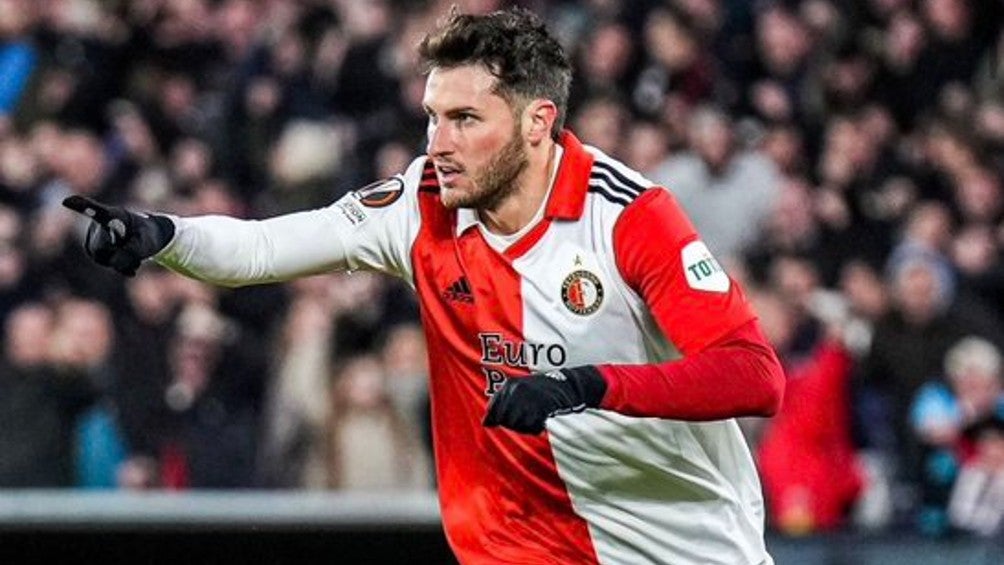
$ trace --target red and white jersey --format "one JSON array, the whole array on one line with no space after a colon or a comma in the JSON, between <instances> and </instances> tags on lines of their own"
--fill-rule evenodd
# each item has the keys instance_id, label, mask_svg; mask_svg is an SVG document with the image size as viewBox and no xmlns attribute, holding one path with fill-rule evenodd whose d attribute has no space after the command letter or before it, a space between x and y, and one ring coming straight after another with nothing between
<instances>
[{"instance_id":1,"label":"red and white jersey","mask_svg":"<svg viewBox=\"0 0 1004 565\"><path fill-rule=\"evenodd\" d=\"M221 219L179 219L176 239L158 258L163 264L200 278L226 283L273 280L335 268L376 270L404 277L417 290L429 350L434 443L443 522L450 543L462 563L562 564L751 564L772 563L763 544L763 502L752 458L735 420L696 422L633 417L601 409L548 419L546 432L536 437L481 425L489 398L504 377L588 364L647 364L690 355L755 318L741 291L715 261L669 193L597 150L583 146L567 131L559 139L564 151L541 222L501 253L486 242L474 210L446 210L440 202L435 172L425 156L415 160L404 174L351 194L326 208L259 222L232 222ZM252 254L255 260L232 258Z\"/></svg>"}]
</instances>

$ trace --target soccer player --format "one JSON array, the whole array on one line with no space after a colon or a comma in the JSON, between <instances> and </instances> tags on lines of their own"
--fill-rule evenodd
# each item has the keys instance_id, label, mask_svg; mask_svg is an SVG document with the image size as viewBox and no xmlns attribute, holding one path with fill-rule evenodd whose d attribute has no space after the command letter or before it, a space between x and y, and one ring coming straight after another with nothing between
<instances>
[{"instance_id":1,"label":"soccer player","mask_svg":"<svg viewBox=\"0 0 1004 565\"><path fill-rule=\"evenodd\" d=\"M271 282L333 270L370 269L403 277L418 293L431 363L432 418L443 524L451 546L462 563L562 564L772 564L763 541L764 509L755 466L734 417L774 414L781 400L784 379L777 359L763 337L744 294L708 250L669 192L563 130L571 72L564 52L537 17L520 9L477 16L454 13L421 42L420 53L428 68L424 105L428 115L428 149L401 174L372 184L324 208L252 222L217 216L189 218L139 214L71 196L66 205L93 218L84 247L95 261L129 275L148 257L184 275L227 286Z\"/></svg>"}]
</instances>

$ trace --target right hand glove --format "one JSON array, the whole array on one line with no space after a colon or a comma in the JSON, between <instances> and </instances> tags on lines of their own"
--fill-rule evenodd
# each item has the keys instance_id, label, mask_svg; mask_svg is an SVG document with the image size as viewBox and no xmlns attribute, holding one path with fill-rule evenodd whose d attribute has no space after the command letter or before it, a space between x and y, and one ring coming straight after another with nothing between
<instances>
[{"instance_id":1,"label":"right hand glove","mask_svg":"<svg viewBox=\"0 0 1004 565\"><path fill-rule=\"evenodd\" d=\"M92 219L83 245L86 252L97 264L111 268L126 276L134 276L142 261L154 255L164 248L173 238L175 231L174 223L166 216L135 213L120 207L107 206L85 197L75 195L64 199L63 205Z\"/></svg>"}]
</instances>

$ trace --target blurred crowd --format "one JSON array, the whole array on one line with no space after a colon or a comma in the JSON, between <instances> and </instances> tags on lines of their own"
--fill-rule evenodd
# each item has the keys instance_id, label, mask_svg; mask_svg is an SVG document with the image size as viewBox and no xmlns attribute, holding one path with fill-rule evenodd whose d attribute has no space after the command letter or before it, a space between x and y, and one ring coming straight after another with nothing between
<instances>
[{"instance_id":1,"label":"blurred crowd","mask_svg":"<svg viewBox=\"0 0 1004 565\"><path fill-rule=\"evenodd\" d=\"M0 487L433 489L424 347L414 299L403 283L366 273L324 275L281 285L226 290L209 287L149 265L127 280L95 268L80 250L85 223L58 205L67 194L82 194L140 209L256 218L328 204L354 188L401 171L424 147L425 118L415 44L453 2L433 0L0 0L0 311L4 344L0 378ZM517 2L542 14L567 48L575 68L569 126L584 141L623 161L674 192L716 254L743 283L789 375L785 403L777 418L742 422L762 472L770 527L794 535L844 528L911 529L933 536L999 533L1004 509L1004 6L997 0L543 0ZM465 11L488 11L509 3L491 0L457 1Z\"/></svg>"}]
</instances>

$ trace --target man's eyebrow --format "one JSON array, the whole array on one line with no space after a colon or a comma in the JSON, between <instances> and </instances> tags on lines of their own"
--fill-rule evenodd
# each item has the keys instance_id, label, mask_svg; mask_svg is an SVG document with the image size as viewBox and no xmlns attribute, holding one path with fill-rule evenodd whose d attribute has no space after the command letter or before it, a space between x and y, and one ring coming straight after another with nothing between
<instances>
[{"instance_id":1,"label":"man's eyebrow","mask_svg":"<svg viewBox=\"0 0 1004 565\"><path fill-rule=\"evenodd\" d=\"M471 106L461 106L459 107L451 108L443 112L443 115L448 116L455 116L459 114L466 113L477 113L480 111L476 108ZM426 113L431 115L436 113L432 108L427 105L422 104Z\"/></svg>"}]
</instances>

